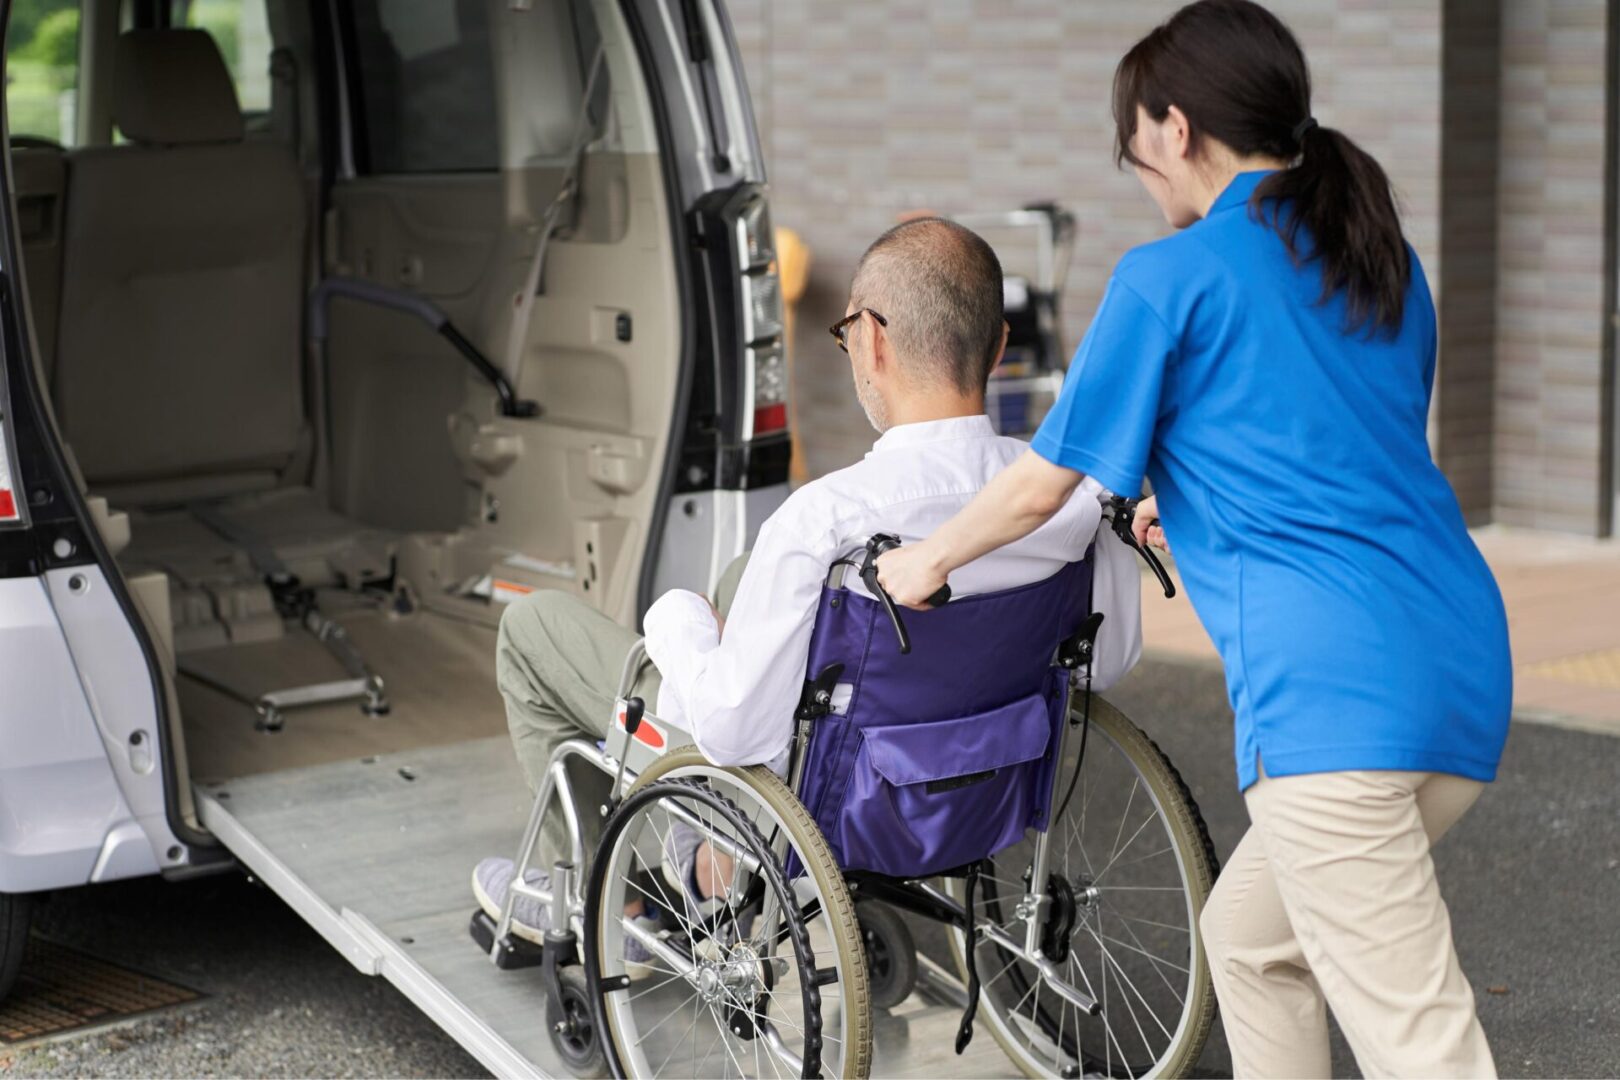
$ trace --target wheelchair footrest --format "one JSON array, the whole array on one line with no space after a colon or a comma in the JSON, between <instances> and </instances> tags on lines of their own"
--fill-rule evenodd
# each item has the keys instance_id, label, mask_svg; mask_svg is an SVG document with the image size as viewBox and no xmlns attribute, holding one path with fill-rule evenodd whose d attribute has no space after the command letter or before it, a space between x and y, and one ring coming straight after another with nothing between
<instances>
[{"instance_id":1,"label":"wheelchair footrest","mask_svg":"<svg viewBox=\"0 0 1620 1080\"><path fill-rule=\"evenodd\" d=\"M469 934L480 949L501 971L540 966L543 962L543 950L541 946L509 934L497 944L495 936L496 920L480 908L473 913L469 926Z\"/></svg>"}]
</instances>

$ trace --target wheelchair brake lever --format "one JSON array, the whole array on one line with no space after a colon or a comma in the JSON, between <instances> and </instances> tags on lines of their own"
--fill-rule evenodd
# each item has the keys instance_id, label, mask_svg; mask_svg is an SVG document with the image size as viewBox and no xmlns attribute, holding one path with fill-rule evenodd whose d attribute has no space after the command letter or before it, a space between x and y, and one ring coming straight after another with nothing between
<instances>
[{"instance_id":1,"label":"wheelchair brake lever","mask_svg":"<svg viewBox=\"0 0 1620 1080\"><path fill-rule=\"evenodd\" d=\"M1161 561L1150 548L1139 543L1134 536L1133 526L1137 502L1114 494L1110 499L1113 531L1122 541L1145 560L1155 575L1167 600L1176 596L1175 585Z\"/></svg>"},{"instance_id":2,"label":"wheelchair brake lever","mask_svg":"<svg viewBox=\"0 0 1620 1080\"><path fill-rule=\"evenodd\" d=\"M895 630L899 644L899 650L903 655L911 653L911 642L898 608L891 596L878 580L877 558L886 552L900 546L899 538L891 534L878 533L870 537L866 544L865 554L859 570L859 575L869 591L881 602ZM928 598L928 606L938 607L948 603L951 597L950 585L946 584Z\"/></svg>"}]
</instances>

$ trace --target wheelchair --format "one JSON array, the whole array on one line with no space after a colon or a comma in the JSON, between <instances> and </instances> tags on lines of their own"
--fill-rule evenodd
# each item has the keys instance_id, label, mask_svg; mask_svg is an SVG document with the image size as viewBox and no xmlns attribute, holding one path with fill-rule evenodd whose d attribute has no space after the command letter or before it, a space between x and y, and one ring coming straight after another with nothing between
<instances>
[{"instance_id":1,"label":"wheelchair","mask_svg":"<svg viewBox=\"0 0 1620 1080\"><path fill-rule=\"evenodd\" d=\"M498 920L476 911L471 933L497 967L543 967L548 1031L563 1062L579 1076L869 1076L873 1067L873 1009L907 997L918 963L903 913L941 924L965 994L955 1048L960 1055L980 1024L1025 1075L1047 1077L1188 1075L1213 1025L1215 1000L1196 922L1219 868L1198 808L1174 767L1148 736L1089 690L1089 656L1102 616L1090 614L1091 558L1070 565L1045 582L901 613L877 583L874 558L899 540L874 536L862 562L843 558L831 568L821 597L785 777L764 766L717 768L691 747L674 747L670 729L629 693L646 653L639 643L625 662L609 737L600 745L580 739L559 748L541 785L517 855L518 872ZM563 812L572 836L571 860L551 867L548 888L524 883L544 814ZM583 809L574 802L567 765L576 758L615 777L608 805ZM541 948L511 935L512 907L519 894L546 905L550 929ZM606 818L597 850L584 852L578 815L595 809ZM1115 503L1115 531L1128 535L1130 505ZM870 596L846 587L848 570L859 570Z\"/></svg>"}]
</instances>

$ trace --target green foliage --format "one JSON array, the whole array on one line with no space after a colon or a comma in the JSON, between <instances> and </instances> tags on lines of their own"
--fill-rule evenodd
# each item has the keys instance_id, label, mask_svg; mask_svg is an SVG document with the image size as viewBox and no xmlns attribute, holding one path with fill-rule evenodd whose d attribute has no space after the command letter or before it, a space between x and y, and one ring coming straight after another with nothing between
<instances>
[{"instance_id":1,"label":"green foliage","mask_svg":"<svg viewBox=\"0 0 1620 1080\"><path fill-rule=\"evenodd\" d=\"M77 0L13 0L7 34L6 99L12 133L71 141L71 104L66 102L63 94L76 86L79 7Z\"/></svg>"},{"instance_id":2,"label":"green foliage","mask_svg":"<svg viewBox=\"0 0 1620 1080\"><path fill-rule=\"evenodd\" d=\"M70 10L76 13L79 6L78 0L12 0L7 39L12 45L10 52L14 54L33 40L38 27L51 15Z\"/></svg>"},{"instance_id":3,"label":"green foliage","mask_svg":"<svg viewBox=\"0 0 1620 1080\"><path fill-rule=\"evenodd\" d=\"M39 22L31 39L11 55L17 59L71 71L77 65L79 14L77 9L71 7L49 13Z\"/></svg>"},{"instance_id":4,"label":"green foliage","mask_svg":"<svg viewBox=\"0 0 1620 1080\"><path fill-rule=\"evenodd\" d=\"M240 19L241 0L193 0L185 22L189 26L206 30L214 39L229 69L234 73L239 70L240 49L238 28Z\"/></svg>"}]
</instances>

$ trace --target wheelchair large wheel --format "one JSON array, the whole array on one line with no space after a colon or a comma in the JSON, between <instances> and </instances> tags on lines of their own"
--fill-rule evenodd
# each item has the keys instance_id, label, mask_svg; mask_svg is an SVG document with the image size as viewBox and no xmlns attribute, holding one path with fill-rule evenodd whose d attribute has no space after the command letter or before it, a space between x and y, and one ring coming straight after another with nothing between
<instances>
[{"instance_id":1,"label":"wheelchair large wheel","mask_svg":"<svg viewBox=\"0 0 1620 1080\"><path fill-rule=\"evenodd\" d=\"M980 1018L1015 1064L1030 1077L1132 1077L1187 1076L1203 1049L1214 1020L1215 998L1197 922L1217 873L1216 857L1201 815L1180 776L1155 743L1119 711L1094 697L1083 765L1075 776L1079 730L1071 730L1055 785L1045 888L1032 888L1033 835L994 856L980 880L975 912L1022 944L1033 920L1048 972L981 936L974 957L983 986ZM1101 1012L1090 1017L1054 990L1054 978L1096 1000ZM952 951L965 977L964 933L951 933ZM1051 900L1037 911L1022 901L1030 892L1044 892ZM965 887L954 880L948 886L960 901Z\"/></svg>"},{"instance_id":2,"label":"wheelchair large wheel","mask_svg":"<svg viewBox=\"0 0 1620 1080\"><path fill-rule=\"evenodd\" d=\"M617 1076L866 1077L871 1063L871 1016L866 965L853 903L829 849L804 808L777 776L762 768L720 769L689 749L668 754L643 773L606 826L593 866L586 903L585 961L596 1018L610 1066ZM697 872L681 848L699 842L722 855Z\"/></svg>"}]
</instances>

